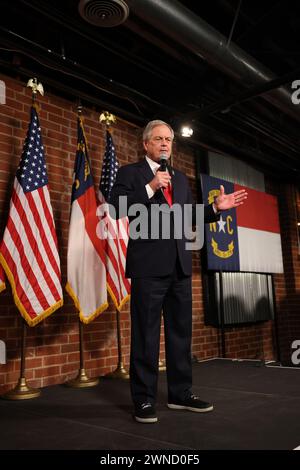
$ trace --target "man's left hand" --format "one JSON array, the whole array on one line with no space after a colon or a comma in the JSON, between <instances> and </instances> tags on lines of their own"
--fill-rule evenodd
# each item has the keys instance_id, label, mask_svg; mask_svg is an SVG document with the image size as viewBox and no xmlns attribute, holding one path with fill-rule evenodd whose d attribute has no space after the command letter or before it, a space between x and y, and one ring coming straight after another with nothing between
<instances>
[{"instance_id":1,"label":"man's left hand","mask_svg":"<svg viewBox=\"0 0 300 470\"><path fill-rule=\"evenodd\" d=\"M220 192L219 196L215 199L214 204L217 211L222 211L237 207L243 204L244 202L247 198L247 193L244 189L234 192L230 194L225 194L225 190L223 185L220 185Z\"/></svg>"}]
</instances>

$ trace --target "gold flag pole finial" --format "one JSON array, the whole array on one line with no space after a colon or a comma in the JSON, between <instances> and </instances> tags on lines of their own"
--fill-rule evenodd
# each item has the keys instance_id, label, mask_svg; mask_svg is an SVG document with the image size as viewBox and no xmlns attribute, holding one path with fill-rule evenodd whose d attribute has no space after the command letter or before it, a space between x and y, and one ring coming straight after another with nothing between
<instances>
[{"instance_id":1,"label":"gold flag pole finial","mask_svg":"<svg viewBox=\"0 0 300 470\"><path fill-rule=\"evenodd\" d=\"M78 100L77 109L78 117L81 117L83 108L80 98Z\"/></svg>"},{"instance_id":2,"label":"gold flag pole finial","mask_svg":"<svg viewBox=\"0 0 300 470\"><path fill-rule=\"evenodd\" d=\"M29 79L27 83L27 87L30 87L32 90L32 104L35 105L35 101L37 93L38 91L43 97L44 95L44 90L43 86L41 82L38 82L36 77Z\"/></svg>"},{"instance_id":3,"label":"gold flag pole finial","mask_svg":"<svg viewBox=\"0 0 300 470\"><path fill-rule=\"evenodd\" d=\"M44 95L44 89L42 83L37 81L37 78L34 77L34 78L29 79L27 83L27 87L33 88L32 89L33 96L34 95L36 95L38 91L43 97Z\"/></svg>"},{"instance_id":4,"label":"gold flag pole finial","mask_svg":"<svg viewBox=\"0 0 300 470\"><path fill-rule=\"evenodd\" d=\"M116 117L115 115L110 113L107 111L103 111L100 116L99 119L100 123L105 123L106 127L109 128L112 124L116 123Z\"/></svg>"}]
</instances>

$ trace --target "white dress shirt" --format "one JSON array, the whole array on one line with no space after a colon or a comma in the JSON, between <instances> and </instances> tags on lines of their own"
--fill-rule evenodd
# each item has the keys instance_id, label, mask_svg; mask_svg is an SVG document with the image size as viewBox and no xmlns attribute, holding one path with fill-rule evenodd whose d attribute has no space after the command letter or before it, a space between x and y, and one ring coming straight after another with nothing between
<instances>
[{"instance_id":1,"label":"white dress shirt","mask_svg":"<svg viewBox=\"0 0 300 470\"><path fill-rule=\"evenodd\" d=\"M147 156L145 158L149 165L154 175L155 175L157 171L160 166L160 164L154 161ZM145 185L145 186L148 196L149 199L152 198L155 192L153 190L150 186L149 184Z\"/></svg>"},{"instance_id":2,"label":"white dress shirt","mask_svg":"<svg viewBox=\"0 0 300 470\"><path fill-rule=\"evenodd\" d=\"M154 161L147 156L145 157L154 175L155 175L157 171L160 166L160 164ZM149 184L146 184L145 186L148 196L149 199L152 198L155 192L152 189ZM215 214L219 214L220 213L217 209L214 203L212 205Z\"/></svg>"}]
</instances>

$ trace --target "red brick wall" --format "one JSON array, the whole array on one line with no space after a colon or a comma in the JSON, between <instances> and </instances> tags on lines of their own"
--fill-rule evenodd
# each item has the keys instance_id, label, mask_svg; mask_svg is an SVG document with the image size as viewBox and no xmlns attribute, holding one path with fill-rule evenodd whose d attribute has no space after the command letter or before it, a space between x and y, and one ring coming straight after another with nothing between
<instances>
[{"instance_id":1,"label":"red brick wall","mask_svg":"<svg viewBox=\"0 0 300 470\"><path fill-rule=\"evenodd\" d=\"M50 191L58 237L64 286L66 281L66 256L71 185L76 145L76 104L50 94L46 91L46 96L38 99L40 106L40 120L47 161ZM40 387L63 382L75 376L79 366L78 337L78 316L69 297L65 293L65 303L63 307L34 328L27 328L26 376L31 386ZM0 235L2 236L6 221L13 180L20 157L28 123L31 100L31 92L21 82L2 76L6 84L7 100L5 105L0 105ZM109 309L84 328L85 368L90 377L102 375L114 369L117 364L116 319L114 309L111 304ZM5 341L7 348L7 365L0 365L0 393L15 386L19 375L20 359L21 317L13 302L9 286L0 296L0 339ZM193 260L193 354L202 359L220 356L220 342L218 330L204 325L204 318L200 254L195 252ZM233 357L254 358L260 356L260 339L263 338L264 353L267 358L273 358L272 333L272 323L226 330L228 356ZM140 144L141 130L120 119L112 131L117 154L121 165L135 161L144 153ZM95 182L99 181L102 161L105 145L105 131L99 123L99 113L91 109L84 109L85 129L89 145L89 150ZM188 176L195 191L195 173L194 158L191 150L176 150L175 144L174 157L174 166L185 172ZM121 314L122 342L125 364L128 365L130 344L130 322L128 305ZM163 339L162 334L161 347L161 359L164 360Z\"/></svg>"}]
</instances>

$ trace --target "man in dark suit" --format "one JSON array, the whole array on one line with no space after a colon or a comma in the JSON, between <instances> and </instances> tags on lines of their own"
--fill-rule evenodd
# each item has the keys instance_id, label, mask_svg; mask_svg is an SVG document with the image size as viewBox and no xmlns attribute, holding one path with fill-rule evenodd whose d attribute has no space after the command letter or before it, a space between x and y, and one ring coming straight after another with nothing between
<instances>
[{"instance_id":1,"label":"man in dark suit","mask_svg":"<svg viewBox=\"0 0 300 470\"><path fill-rule=\"evenodd\" d=\"M127 216L129 212L122 213L119 196L126 196L128 208L134 208L133 204L143 204L144 212L144 237L139 237L133 233L132 226L136 227L137 215L129 215L130 231L126 262L126 276L131 278L131 338L130 381L132 398L135 408L134 417L137 422L152 423L158 421L155 409L157 388L161 314L163 310L168 388L168 408L179 410L183 409L198 412L212 411L213 406L192 394L191 338L192 334L192 293L191 286L192 264L192 251L186 249L187 240L184 234L178 240L176 233L178 223L170 209L174 204L183 207L192 203L192 196L186 176L178 170L173 170L169 166L161 168L161 161L170 157L174 135L172 128L165 122L157 120L149 122L143 133L143 143L146 154L144 161L120 167L111 195L110 202L117 212L117 217ZM222 186L214 204L204 207L204 222L217 221L219 212L242 204L247 195L244 190L226 195ZM159 213L162 207L162 212L171 212L170 221L170 236L165 238L160 227L154 227L155 236L150 232L156 209ZM161 217L155 217L156 225L161 221Z\"/></svg>"}]
</instances>

